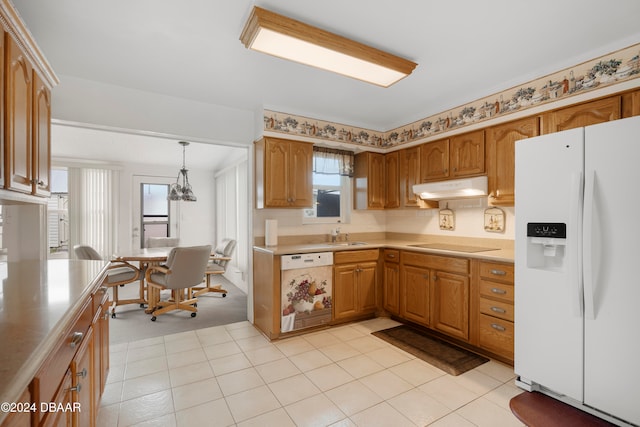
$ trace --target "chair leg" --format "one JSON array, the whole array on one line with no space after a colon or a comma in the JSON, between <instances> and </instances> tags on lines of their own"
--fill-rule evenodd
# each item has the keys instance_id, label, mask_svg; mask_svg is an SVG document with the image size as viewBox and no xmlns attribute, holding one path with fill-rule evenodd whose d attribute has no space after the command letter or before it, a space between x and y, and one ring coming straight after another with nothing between
<instances>
[{"instance_id":1,"label":"chair leg","mask_svg":"<svg viewBox=\"0 0 640 427\"><path fill-rule=\"evenodd\" d=\"M196 292L192 296L196 297L209 292L221 293L223 297L226 297L228 291L222 288L220 284L218 284L211 286L211 277L213 274L205 273L206 283L205 287L195 287ZM221 273L214 273L217 274Z\"/></svg>"}]
</instances>

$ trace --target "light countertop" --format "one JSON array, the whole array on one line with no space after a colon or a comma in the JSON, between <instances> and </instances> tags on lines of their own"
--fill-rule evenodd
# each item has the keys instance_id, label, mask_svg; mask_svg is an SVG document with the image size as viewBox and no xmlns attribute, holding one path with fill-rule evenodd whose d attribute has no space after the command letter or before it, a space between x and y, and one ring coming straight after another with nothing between
<instances>
[{"instance_id":1,"label":"light countertop","mask_svg":"<svg viewBox=\"0 0 640 427\"><path fill-rule=\"evenodd\" d=\"M43 362L62 337L66 329L73 320L73 314L78 311L97 286L99 279L106 270L107 262L102 261L59 260L41 261L0 262L0 278L2 278L2 290L0 294L0 340L3 344L0 348L0 402L15 402L27 387ZM0 423L8 415L0 411Z\"/></svg>"},{"instance_id":2,"label":"light countertop","mask_svg":"<svg viewBox=\"0 0 640 427\"><path fill-rule=\"evenodd\" d=\"M417 240L405 239L395 239L368 239L361 241L352 238L352 243L357 242L366 244L346 245L342 241L336 244L328 243L307 243L285 244L271 247L263 246L254 246L254 250L267 252L277 255L317 252L383 248L395 249L469 258L475 258L501 262L514 262L514 256L513 241L501 239L484 239L464 238L455 240L439 238ZM477 246L488 248L495 248L495 250L476 252L464 252L453 250L434 249L417 247L412 245L417 245L435 242L451 243L460 245Z\"/></svg>"}]
</instances>

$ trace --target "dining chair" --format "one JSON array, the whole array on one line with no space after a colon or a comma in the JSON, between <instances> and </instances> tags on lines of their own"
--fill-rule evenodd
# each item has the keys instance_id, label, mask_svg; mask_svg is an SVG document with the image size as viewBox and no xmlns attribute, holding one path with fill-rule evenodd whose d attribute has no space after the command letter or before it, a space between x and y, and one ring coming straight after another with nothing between
<instances>
[{"instance_id":1,"label":"dining chair","mask_svg":"<svg viewBox=\"0 0 640 427\"><path fill-rule=\"evenodd\" d=\"M222 297L226 297L228 291L219 284L211 285L211 276L216 275L221 275L225 273L232 254L236 246L236 240L227 238L225 238L218 244L210 258L205 271L206 285L203 287L194 287L193 290L195 291L194 296L199 296L208 292L221 293Z\"/></svg>"},{"instance_id":2,"label":"dining chair","mask_svg":"<svg viewBox=\"0 0 640 427\"><path fill-rule=\"evenodd\" d=\"M108 268L105 286L112 289L112 294L113 300L111 306L111 317L116 318L116 307L120 305L134 304L138 303L142 309L147 302L141 294L139 298L129 299L120 299L118 293L118 288L127 284L135 282L139 283L141 276L141 270L126 261L110 261ZM103 258L93 247L86 245L74 245L74 252L77 258L83 260L103 260Z\"/></svg>"},{"instance_id":3,"label":"dining chair","mask_svg":"<svg viewBox=\"0 0 640 427\"><path fill-rule=\"evenodd\" d=\"M192 296L192 288L201 283L204 275L211 252L211 244L202 246L182 247L173 248L169 254L165 264L150 266L145 273L149 303L149 310L152 316L151 320L156 322L157 316L175 310L185 310L191 312L191 317L195 317L197 310L197 298ZM171 299L161 302L160 291L171 289Z\"/></svg>"}]
</instances>

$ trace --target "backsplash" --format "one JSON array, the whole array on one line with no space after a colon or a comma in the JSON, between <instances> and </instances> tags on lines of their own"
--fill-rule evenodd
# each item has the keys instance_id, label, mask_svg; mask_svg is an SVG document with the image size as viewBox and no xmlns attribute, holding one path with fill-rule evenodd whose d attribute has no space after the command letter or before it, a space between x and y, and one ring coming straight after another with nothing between
<instances>
[{"instance_id":1,"label":"backsplash","mask_svg":"<svg viewBox=\"0 0 640 427\"><path fill-rule=\"evenodd\" d=\"M390 148L417 141L480 122L556 101L604 87L640 77L640 43L557 72L444 112L422 119L398 128L383 132L344 125L286 113L264 110L264 131L292 135L302 136L323 141L332 141L357 146L381 148Z\"/></svg>"}]
</instances>

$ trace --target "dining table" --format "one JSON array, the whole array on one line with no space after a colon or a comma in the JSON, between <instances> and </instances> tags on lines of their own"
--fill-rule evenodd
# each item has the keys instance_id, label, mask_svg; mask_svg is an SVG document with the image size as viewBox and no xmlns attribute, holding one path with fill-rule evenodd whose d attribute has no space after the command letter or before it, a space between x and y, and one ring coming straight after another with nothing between
<instances>
[{"instance_id":1,"label":"dining table","mask_svg":"<svg viewBox=\"0 0 640 427\"><path fill-rule=\"evenodd\" d=\"M173 248L171 247L156 247L154 248L139 248L126 251L113 255L112 260L113 261L138 262L141 273L139 281L139 294L138 298L118 301L121 304L129 304L138 303L142 306L147 305L145 312L148 314L153 311L153 307L148 307L148 300L146 295L145 272L148 267L161 264L167 260L169 254Z\"/></svg>"}]
</instances>

